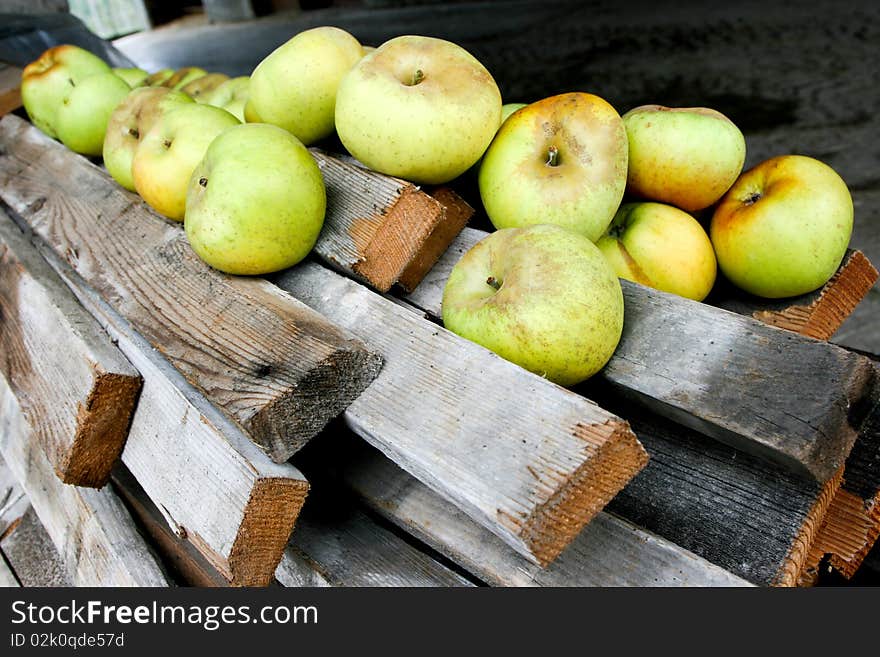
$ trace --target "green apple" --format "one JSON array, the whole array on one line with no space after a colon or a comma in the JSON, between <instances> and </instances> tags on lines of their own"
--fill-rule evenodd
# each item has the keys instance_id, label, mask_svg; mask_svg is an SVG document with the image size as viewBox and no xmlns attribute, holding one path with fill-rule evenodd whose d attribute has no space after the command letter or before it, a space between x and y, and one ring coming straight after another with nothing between
<instances>
[{"instance_id":1,"label":"green apple","mask_svg":"<svg viewBox=\"0 0 880 657\"><path fill-rule=\"evenodd\" d=\"M244 120L249 123L263 123L262 119L257 113L252 101L249 96L244 106Z\"/></svg>"},{"instance_id":2,"label":"green apple","mask_svg":"<svg viewBox=\"0 0 880 657\"><path fill-rule=\"evenodd\" d=\"M260 62L251 75L250 98L254 111L264 121L284 128L307 145L333 134L334 128L334 111L338 87L341 79L363 55L363 48L354 36L339 28L323 26L301 32L279 47Z\"/></svg>"},{"instance_id":3,"label":"green apple","mask_svg":"<svg viewBox=\"0 0 880 657\"><path fill-rule=\"evenodd\" d=\"M36 60L28 64L22 71L21 86L22 103L29 117L35 126L51 137L57 137L56 120L59 108L72 87L91 75L110 72L110 66L97 56L77 46L67 44L49 48Z\"/></svg>"},{"instance_id":4,"label":"green apple","mask_svg":"<svg viewBox=\"0 0 880 657\"><path fill-rule=\"evenodd\" d=\"M189 83L207 75L207 71L199 67L185 67L177 70L162 83L163 86L176 90L180 90Z\"/></svg>"},{"instance_id":5,"label":"green apple","mask_svg":"<svg viewBox=\"0 0 880 657\"><path fill-rule=\"evenodd\" d=\"M215 137L226 129L241 124L234 116L224 110L209 105L193 103L179 106L163 115L144 136L137 148L132 163L132 176L136 190L147 203L162 215L175 220L184 220L187 189L190 177Z\"/></svg>"},{"instance_id":6,"label":"green apple","mask_svg":"<svg viewBox=\"0 0 880 657\"><path fill-rule=\"evenodd\" d=\"M166 81L175 73L174 69L165 68L157 71L151 74L145 79L144 84L146 86L163 86Z\"/></svg>"},{"instance_id":7,"label":"green apple","mask_svg":"<svg viewBox=\"0 0 880 657\"><path fill-rule=\"evenodd\" d=\"M269 124L245 124L226 130L213 141L190 179L186 202L185 231L194 251L209 265L226 273L242 275L261 275L287 268L302 260L313 248L323 225L326 203L325 189L322 175L314 159L303 144L287 131Z\"/></svg>"},{"instance_id":8,"label":"green apple","mask_svg":"<svg viewBox=\"0 0 880 657\"><path fill-rule=\"evenodd\" d=\"M619 277L701 302L712 289L716 278L717 266L712 245L704 229L694 217L673 206L651 202L623 204L614 217L607 233L597 241L597 245Z\"/></svg>"},{"instance_id":9,"label":"green apple","mask_svg":"<svg viewBox=\"0 0 880 657\"><path fill-rule=\"evenodd\" d=\"M526 103L520 103L516 102L514 103L506 103L502 105L501 121L502 125L513 113L527 105Z\"/></svg>"},{"instance_id":10,"label":"green apple","mask_svg":"<svg viewBox=\"0 0 880 657\"><path fill-rule=\"evenodd\" d=\"M454 267L445 286L442 303L442 316L446 328L489 349L504 358L561 385L573 385L597 373L611 357L621 337L624 307L619 280L596 245L582 235L557 226L544 224L518 228L503 229L491 234L468 251Z\"/></svg>"},{"instance_id":11,"label":"green apple","mask_svg":"<svg viewBox=\"0 0 880 657\"><path fill-rule=\"evenodd\" d=\"M540 223L556 224L577 232L594 242L603 235L620 204L626 184L628 146L622 120L612 106L598 96L577 92L549 97L531 104L512 114L502 125L485 154L479 173L480 194L487 214L496 228L518 227Z\"/></svg>"},{"instance_id":12,"label":"green apple","mask_svg":"<svg viewBox=\"0 0 880 657\"><path fill-rule=\"evenodd\" d=\"M231 113L241 121L245 123L245 109L249 96L250 76L241 76L226 81L200 98L200 102L223 108Z\"/></svg>"},{"instance_id":13,"label":"green apple","mask_svg":"<svg viewBox=\"0 0 880 657\"><path fill-rule=\"evenodd\" d=\"M57 112L56 127L58 137L69 149L84 155L97 156L102 154L104 141L109 119L117 105L130 93L131 89L125 81L111 72L95 74L80 81L76 86L70 87Z\"/></svg>"},{"instance_id":14,"label":"green apple","mask_svg":"<svg viewBox=\"0 0 880 657\"><path fill-rule=\"evenodd\" d=\"M656 105L647 105L632 109L623 116L629 143L629 167L626 193L638 197L670 204L690 212L701 210L715 203L730 187L742 171L746 149L743 134L733 122L720 112L703 107L673 108Z\"/></svg>"},{"instance_id":15,"label":"green apple","mask_svg":"<svg viewBox=\"0 0 880 657\"><path fill-rule=\"evenodd\" d=\"M208 74L198 77L180 88L181 91L189 95L198 102L205 102L204 96L209 94L218 87L230 79L229 76L222 73L208 73Z\"/></svg>"},{"instance_id":16,"label":"green apple","mask_svg":"<svg viewBox=\"0 0 880 657\"><path fill-rule=\"evenodd\" d=\"M121 186L130 191L136 191L132 175L132 163L135 152L141 140L160 117L182 104L194 104L193 99L184 93L161 87L140 87L131 91L114 110L109 119L103 146L103 157L105 166L109 173Z\"/></svg>"},{"instance_id":17,"label":"green apple","mask_svg":"<svg viewBox=\"0 0 880 657\"><path fill-rule=\"evenodd\" d=\"M361 59L343 79L339 87L336 106L336 127L340 140L352 155L371 169L419 183L437 184L449 181L467 171L483 154L501 122L501 96L495 81L482 64L463 48L449 41L424 36L401 36L388 41Z\"/></svg>"},{"instance_id":18,"label":"green apple","mask_svg":"<svg viewBox=\"0 0 880 657\"><path fill-rule=\"evenodd\" d=\"M813 158L796 155L786 155L766 160L741 175L716 207L710 225L710 234L720 269L731 282L750 293L767 298L779 298L801 295L821 287L836 271L847 249L853 228L853 202L846 184L831 167Z\"/></svg>"},{"instance_id":19,"label":"green apple","mask_svg":"<svg viewBox=\"0 0 880 657\"><path fill-rule=\"evenodd\" d=\"M150 74L146 71L137 67L121 68L112 68L112 72L124 80L131 88L135 88L144 85Z\"/></svg>"}]
</instances>

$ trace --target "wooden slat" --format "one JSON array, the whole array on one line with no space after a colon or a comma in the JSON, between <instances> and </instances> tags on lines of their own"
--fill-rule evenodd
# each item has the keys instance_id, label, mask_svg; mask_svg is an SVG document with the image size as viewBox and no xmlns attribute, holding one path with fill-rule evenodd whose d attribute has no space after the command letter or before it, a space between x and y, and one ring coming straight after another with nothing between
<instances>
[{"instance_id":1,"label":"wooden slat","mask_svg":"<svg viewBox=\"0 0 880 657\"><path fill-rule=\"evenodd\" d=\"M189 541L172 530L165 518L127 468L120 464L114 470L112 474L113 488L124 502L143 530L151 539L165 565L178 581L189 586L208 587L228 587L230 583Z\"/></svg>"},{"instance_id":2,"label":"wooden slat","mask_svg":"<svg viewBox=\"0 0 880 657\"><path fill-rule=\"evenodd\" d=\"M673 543L606 512L600 512L573 540L552 564L543 569L522 557L497 537L475 522L454 505L401 469L376 450L359 441L348 441L336 446L334 462L341 478L372 509L486 582L498 586L584 587L589 586L672 587L749 586L749 583Z\"/></svg>"},{"instance_id":3,"label":"wooden slat","mask_svg":"<svg viewBox=\"0 0 880 657\"><path fill-rule=\"evenodd\" d=\"M29 508L17 524L0 539L0 551L15 572L15 576L23 587L61 587L74 585L65 564L48 534L33 509Z\"/></svg>"},{"instance_id":4,"label":"wooden slat","mask_svg":"<svg viewBox=\"0 0 880 657\"><path fill-rule=\"evenodd\" d=\"M645 463L646 455L626 423L587 400L526 371L445 330L356 283L314 263L306 263L282 273L273 280L302 301L351 331L381 353L386 362L379 376L343 415L349 427L410 473L455 503L458 507L524 555L546 566Z\"/></svg>"},{"instance_id":5,"label":"wooden slat","mask_svg":"<svg viewBox=\"0 0 880 657\"><path fill-rule=\"evenodd\" d=\"M283 462L351 402L377 374L382 360L342 330L261 279L227 276L207 267L192 251L180 227L158 217L140 199L119 187L106 173L20 119L10 115L0 120L0 197L31 227L210 400L236 422L277 462Z\"/></svg>"},{"instance_id":6,"label":"wooden slat","mask_svg":"<svg viewBox=\"0 0 880 657\"><path fill-rule=\"evenodd\" d=\"M372 520L361 511L353 507L350 500L328 500L319 493L312 495L276 573L276 578L282 585L299 587L320 585L354 587L425 587L438 586L449 587L472 586L470 581L441 564Z\"/></svg>"},{"instance_id":7,"label":"wooden slat","mask_svg":"<svg viewBox=\"0 0 880 657\"><path fill-rule=\"evenodd\" d=\"M143 376L144 385L122 460L178 535L185 536L233 585L260 586L270 583L307 493L308 484L300 472L288 463L275 464L262 452L227 417L219 412L123 319L48 248L42 248L43 254L88 311L97 319Z\"/></svg>"},{"instance_id":8,"label":"wooden slat","mask_svg":"<svg viewBox=\"0 0 880 657\"><path fill-rule=\"evenodd\" d=\"M40 444L59 478L65 483L99 488L107 482L112 467L122 450L141 383L139 374L111 342L105 332L79 304L63 283L27 241L19 229L8 217L0 216L0 353L0 373L4 374L34 430L34 437Z\"/></svg>"},{"instance_id":9,"label":"wooden slat","mask_svg":"<svg viewBox=\"0 0 880 657\"><path fill-rule=\"evenodd\" d=\"M409 182L371 171L313 148L312 152L323 174L327 193L327 211L324 225L314 252L331 266L358 279L383 292L387 292L398 281L411 289L416 285L467 222L473 210L449 189L434 198Z\"/></svg>"},{"instance_id":10,"label":"wooden slat","mask_svg":"<svg viewBox=\"0 0 880 657\"><path fill-rule=\"evenodd\" d=\"M861 251L849 249L835 275L822 287L811 293L793 298L777 300L764 300L736 290L732 285L720 281L707 302L737 313L750 316L767 324L821 340L829 340L868 292L878 279L878 271Z\"/></svg>"},{"instance_id":11,"label":"wooden slat","mask_svg":"<svg viewBox=\"0 0 880 657\"><path fill-rule=\"evenodd\" d=\"M24 514L30 507L30 503L20 484L1 456L0 457L0 538L13 525L19 521Z\"/></svg>"},{"instance_id":12,"label":"wooden slat","mask_svg":"<svg viewBox=\"0 0 880 657\"><path fill-rule=\"evenodd\" d=\"M15 66L8 65L0 62L0 117L14 111L22 106L22 102L20 88L22 69Z\"/></svg>"},{"instance_id":13,"label":"wooden slat","mask_svg":"<svg viewBox=\"0 0 880 657\"><path fill-rule=\"evenodd\" d=\"M7 465L18 480L59 554L72 583L78 586L167 586L168 580L136 529L130 516L120 501L109 488L98 490L65 485L56 478L48 461L37 443L5 378L0 377L0 450Z\"/></svg>"},{"instance_id":14,"label":"wooden slat","mask_svg":"<svg viewBox=\"0 0 880 657\"><path fill-rule=\"evenodd\" d=\"M0 554L0 588L16 588L22 586L4 558L2 554Z\"/></svg>"},{"instance_id":15,"label":"wooden slat","mask_svg":"<svg viewBox=\"0 0 880 657\"><path fill-rule=\"evenodd\" d=\"M648 407L741 450L778 463L805 477L824 483L836 474L852 447L866 409L864 403L875 377L869 362L838 347L770 327L759 321L622 280L625 303L624 333L615 354L599 376L622 394ZM408 299L427 312L439 318L443 287L451 269L463 253L486 234L466 228Z\"/></svg>"}]
</instances>

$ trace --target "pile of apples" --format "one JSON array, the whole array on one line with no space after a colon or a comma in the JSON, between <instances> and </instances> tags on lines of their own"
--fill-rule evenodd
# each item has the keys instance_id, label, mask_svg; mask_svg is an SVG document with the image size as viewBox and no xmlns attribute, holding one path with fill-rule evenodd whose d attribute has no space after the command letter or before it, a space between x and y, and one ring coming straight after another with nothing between
<instances>
[{"instance_id":1,"label":"pile of apples","mask_svg":"<svg viewBox=\"0 0 880 657\"><path fill-rule=\"evenodd\" d=\"M592 376L611 358L623 331L623 298L618 276L701 302L712 291L718 267L736 285L753 294L775 298L804 294L823 285L835 272L849 243L853 220L853 202L845 183L830 167L814 159L793 154L772 158L743 173L746 145L741 131L724 115L710 108L636 107L622 116L600 96L583 92L565 93L529 103L504 104L493 76L469 52L449 41L421 36L400 36L376 48L364 47L347 31L321 26L298 34L262 60L250 76L233 79L195 67L149 73L136 69L113 69L89 52L67 45L50 49L23 71L22 98L34 125L79 153L102 157L111 176L171 220L182 220L193 250L210 265L229 274L265 274L291 266L311 252L323 224L327 198L321 172L306 147L334 135L365 167L420 184L442 184L476 170L485 213L497 230L470 250L453 269L443 293L443 320L447 328L554 382L570 386Z\"/></svg>"}]
</instances>

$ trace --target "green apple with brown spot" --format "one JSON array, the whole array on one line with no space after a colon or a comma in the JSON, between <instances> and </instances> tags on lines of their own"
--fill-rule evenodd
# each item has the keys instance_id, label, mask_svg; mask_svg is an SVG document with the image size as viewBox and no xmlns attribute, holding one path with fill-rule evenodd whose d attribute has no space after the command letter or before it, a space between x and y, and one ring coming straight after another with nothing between
<instances>
[{"instance_id":1,"label":"green apple with brown spot","mask_svg":"<svg viewBox=\"0 0 880 657\"><path fill-rule=\"evenodd\" d=\"M190 179L186 199L185 230L194 251L211 266L226 273L241 275L262 275L290 267L303 259L312 249L322 228L326 205L325 189L322 175L314 159L305 146L287 131L269 124L244 124L226 130L212 142Z\"/></svg>"},{"instance_id":2,"label":"green apple with brown spot","mask_svg":"<svg viewBox=\"0 0 880 657\"><path fill-rule=\"evenodd\" d=\"M329 26L323 26L301 32L279 47L259 63L251 75L249 103L253 105L254 113L264 122L279 126L287 130L307 145L331 135L334 130L334 113L340 80L363 55L363 48L356 38L344 30Z\"/></svg>"},{"instance_id":3,"label":"green apple with brown spot","mask_svg":"<svg viewBox=\"0 0 880 657\"><path fill-rule=\"evenodd\" d=\"M376 171L424 184L440 184L459 176L475 164L486 149L501 122L501 96L495 80L480 62L460 46L445 40L420 36L401 36L386 42L360 60L343 79L339 86L336 107L336 129L342 143L355 158Z\"/></svg>"},{"instance_id":4,"label":"green apple with brown spot","mask_svg":"<svg viewBox=\"0 0 880 657\"><path fill-rule=\"evenodd\" d=\"M689 212L696 212L712 205L727 191L742 171L746 150L745 140L739 128L725 115L711 108L697 107L673 108L657 105L646 105L632 109L623 116L629 143L629 161L627 181L627 193L635 197L671 204Z\"/></svg>"},{"instance_id":5,"label":"green apple with brown spot","mask_svg":"<svg viewBox=\"0 0 880 657\"><path fill-rule=\"evenodd\" d=\"M91 156L101 156L110 117L117 106L132 90L124 80L110 71L89 76L70 88L57 111L56 126L58 137L67 147L78 153Z\"/></svg>"},{"instance_id":6,"label":"green apple with brown spot","mask_svg":"<svg viewBox=\"0 0 880 657\"><path fill-rule=\"evenodd\" d=\"M596 95L578 92L558 95L538 101L516 111L502 125L485 154L479 173L480 195L488 216L496 228L518 227L542 223L555 224L579 233L594 241L603 235L622 200L626 183L628 148L626 135L621 118L612 106Z\"/></svg>"},{"instance_id":7,"label":"green apple with brown spot","mask_svg":"<svg viewBox=\"0 0 880 657\"><path fill-rule=\"evenodd\" d=\"M824 285L837 270L849 244L853 226L853 202L847 185L836 171L821 161L801 155L785 155L766 160L742 174L716 207L710 225L710 235L720 268L726 277L737 286L755 295L768 298L782 298L806 294Z\"/></svg>"},{"instance_id":8,"label":"green apple with brown spot","mask_svg":"<svg viewBox=\"0 0 880 657\"><path fill-rule=\"evenodd\" d=\"M209 95L218 87L230 79L228 75L214 72L196 78L183 86L179 90L190 96L198 102L205 102L204 98Z\"/></svg>"},{"instance_id":9,"label":"green apple with brown spot","mask_svg":"<svg viewBox=\"0 0 880 657\"><path fill-rule=\"evenodd\" d=\"M163 86L166 81L174 75L175 70L170 68L164 68L150 74L144 81L144 86Z\"/></svg>"},{"instance_id":10,"label":"green apple with brown spot","mask_svg":"<svg viewBox=\"0 0 880 657\"><path fill-rule=\"evenodd\" d=\"M193 171L204 156L212 140L225 130L241 123L233 116L224 110L209 105L193 103L181 105L161 117L146 134L137 148L132 163L132 175L136 191L155 210L170 219L183 221L185 213L187 188Z\"/></svg>"},{"instance_id":11,"label":"green apple with brown spot","mask_svg":"<svg viewBox=\"0 0 880 657\"><path fill-rule=\"evenodd\" d=\"M23 105L33 124L43 132L53 138L57 137L57 114L64 99L76 85L92 75L111 72L110 66L100 58L88 51L75 45L66 44L50 48L23 69L20 88Z\"/></svg>"},{"instance_id":12,"label":"green apple with brown spot","mask_svg":"<svg viewBox=\"0 0 880 657\"><path fill-rule=\"evenodd\" d=\"M624 203L615 215L607 232L598 240L597 245L619 277L657 289L702 302L710 292L716 279L717 265L712 245L706 232L693 216L673 206L652 202Z\"/></svg>"},{"instance_id":13,"label":"green apple with brown spot","mask_svg":"<svg viewBox=\"0 0 880 657\"><path fill-rule=\"evenodd\" d=\"M162 82L162 86L164 86L178 91L188 84L208 74L204 68L190 66L178 69L170 76Z\"/></svg>"},{"instance_id":14,"label":"green apple with brown spot","mask_svg":"<svg viewBox=\"0 0 880 657\"><path fill-rule=\"evenodd\" d=\"M483 346L504 358L561 385L570 386L585 380L600 370L613 355L622 334L624 305L619 280L596 245L583 235L555 225L538 225L497 230L471 248L454 267L444 288L442 314L445 328Z\"/></svg>"},{"instance_id":15,"label":"green apple with brown spot","mask_svg":"<svg viewBox=\"0 0 880 657\"><path fill-rule=\"evenodd\" d=\"M131 91L116 107L110 116L102 149L104 164L108 172L121 186L130 191L135 191L134 181L132 175L132 163L136 150L142 139L163 115L183 104L194 104L193 99L184 93L161 87L140 87Z\"/></svg>"}]
</instances>

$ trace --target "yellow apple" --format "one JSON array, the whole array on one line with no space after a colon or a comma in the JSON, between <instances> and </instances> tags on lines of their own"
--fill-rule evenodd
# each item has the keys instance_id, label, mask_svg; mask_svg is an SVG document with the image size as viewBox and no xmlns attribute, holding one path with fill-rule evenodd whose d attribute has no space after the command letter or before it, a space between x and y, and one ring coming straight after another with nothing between
<instances>
[{"instance_id":1,"label":"yellow apple","mask_svg":"<svg viewBox=\"0 0 880 657\"><path fill-rule=\"evenodd\" d=\"M222 73L209 73L198 77L182 86L179 90L190 96L198 102L205 102L203 97L230 79L229 76Z\"/></svg>"}]
</instances>

